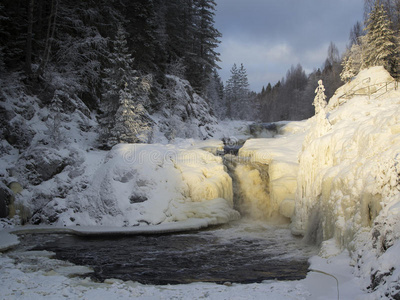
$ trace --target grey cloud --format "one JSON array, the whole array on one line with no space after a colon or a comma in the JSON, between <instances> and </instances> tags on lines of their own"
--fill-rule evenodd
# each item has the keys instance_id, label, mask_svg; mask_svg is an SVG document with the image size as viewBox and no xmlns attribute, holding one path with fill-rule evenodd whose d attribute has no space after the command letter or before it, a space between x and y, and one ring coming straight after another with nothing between
<instances>
[{"instance_id":1,"label":"grey cloud","mask_svg":"<svg viewBox=\"0 0 400 300\"><path fill-rule=\"evenodd\" d=\"M253 69L250 65L257 65L254 59L263 55L254 55L253 49L257 48L261 50L278 49L280 45L287 45L291 50L292 58L299 61L292 61L291 64L301 63L305 69L311 69L322 65L321 51L322 47L328 46L331 40L343 51L347 42L351 27L358 21L362 19L363 7L363 0L278 0L274 1L268 0L217 0L216 27L223 35L220 48L222 63L220 64L223 69L222 74L223 78L229 75L229 70L234 62L238 63L242 62L246 65L249 76ZM263 61L258 62L258 68L253 71L259 73L259 79L272 77L268 75L261 75L260 70L264 64L266 72L279 73L276 61L268 61L268 56L265 56ZM234 54L236 49L225 46L224 42L236 43L238 50L249 48L249 54L253 57L248 57L241 51L241 57ZM281 75L275 81L279 80L290 66L286 62L282 64ZM260 82L250 82L253 89L258 90L265 84ZM267 66L274 66L274 69L267 70ZM257 76L252 76L253 80L257 80ZM249 67L245 64L249 61ZM235 57L237 61L232 61Z\"/></svg>"}]
</instances>

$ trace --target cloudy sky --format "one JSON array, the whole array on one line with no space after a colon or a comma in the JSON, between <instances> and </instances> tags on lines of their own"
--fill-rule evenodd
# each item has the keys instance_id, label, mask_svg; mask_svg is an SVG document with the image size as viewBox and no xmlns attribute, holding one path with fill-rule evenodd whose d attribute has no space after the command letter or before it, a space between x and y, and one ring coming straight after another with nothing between
<instances>
[{"instance_id":1,"label":"cloudy sky","mask_svg":"<svg viewBox=\"0 0 400 300\"><path fill-rule=\"evenodd\" d=\"M221 54L220 74L224 82L230 77L230 70L234 63L238 64L243 63L246 68L251 89L258 92L270 82L274 84L283 77L291 66L300 63L308 74L315 68L321 67L327 56L327 50L331 41L335 43L341 53L345 50L351 28L358 21L363 21L363 0L216 0L217 5L215 19L215 26L222 34L221 43L217 51Z\"/></svg>"}]
</instances>

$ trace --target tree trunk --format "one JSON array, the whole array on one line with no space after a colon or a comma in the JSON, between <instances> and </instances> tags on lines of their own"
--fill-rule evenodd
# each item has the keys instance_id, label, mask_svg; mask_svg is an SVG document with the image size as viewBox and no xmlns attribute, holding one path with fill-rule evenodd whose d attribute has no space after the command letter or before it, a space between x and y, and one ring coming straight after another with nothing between
<instances>
[{"instance_id":1,"label":"tree trunk","mask_svg":"<svg viewBox=\"0 0 400 300\"><path fill-rule=\"evenodd\" d=\"M32 50L33 20L33 16L34 0L30 0L29 2L28 13L28 23L27 38L26 42L25 61L25 71L28 76L32 73Z\"/></svg>"},{"instance_id":2,"label":"tree trunk","mask_svg":"<svg viewBox=\"0 0 400 300\"><path fill-rule=\"evenodd\" d=\"M56 25L56 21L58 9L58 0L53 0L52 2L51 13L49 17L45 47L42 60L38 70L38 75L40 76L43 72L48 62L50 57L51 47L52 42L54 38L55 29Z\"/></svg>"}]
</instances>

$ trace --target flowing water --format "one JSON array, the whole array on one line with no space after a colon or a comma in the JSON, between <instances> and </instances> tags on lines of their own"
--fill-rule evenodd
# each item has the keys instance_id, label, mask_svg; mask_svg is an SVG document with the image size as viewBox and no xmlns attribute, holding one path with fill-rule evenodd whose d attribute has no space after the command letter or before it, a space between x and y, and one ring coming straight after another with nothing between
<instances>
[{"instance_id":1,"label":"flowing water","mask_svg":"<svg viewBox=\"0 0 400 300\"><path fill-rule=\"evenodd\" d=\"M315 248L304 244L301 240L292 236L287 226L270 225L265 223L242 220L228 225L203 231L183 234L140 236L91 238L66 235L52 236L51 241L45 242L37 240L38 236L30 235L25 236L25 242L40 244L32 250L46 250L55 252L57 259L70 261L75 264L88 266L94 269L92 279L100 281L110 278L135 281L146 284L171 284L188 283L197 281L222 283L227 282L245 283L260 282L264 280L295 280L305 278L308 267L308 258L317 253Z\"/></svg>"}]
</instances>

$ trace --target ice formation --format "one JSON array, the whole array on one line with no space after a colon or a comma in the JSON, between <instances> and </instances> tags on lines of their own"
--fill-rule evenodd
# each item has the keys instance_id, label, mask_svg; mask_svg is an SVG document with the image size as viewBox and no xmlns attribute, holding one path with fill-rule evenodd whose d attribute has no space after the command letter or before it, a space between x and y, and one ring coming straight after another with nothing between
<instances>
[{"instance_id":1,"label":"ice formation","mask_svg":"<svg viewBox=\"0 0 400 300\"><path fill-rule=\"evenodd\" d=\"M240 155L248 157L253 161L269 165L269 184L271 209L279 208L279 213L291 219L291 227L292 233L305 236L306 240L322 245L321 254L334 255L347 248L356 267L356 274L365 280L365 287L371 292L371 300L390 295L398 297L400 288L399 282L400 196L400 91L396 82L382 66L361 71L355 79L338 89L326 108L308 121L287 124L281 131L283 135L270 139L249 140L240 151ZM328 247L334 244L340 248L334 254Z\"/></svg>"},{"instance_id":2,"label":"ice formation","mask_svg":"<svg viewBox=\"0 0 400 300\"><path fill-rule=\"evenodd\" d=\"M290 219L293 213L295 194L297 186L297 179L298 167L297 156L301 149L301 144L304 139L305 133L308 126L308 122L293 122L285 125L280 131L281 135L277 136L273 139L248 139L239 152L239 157L246 157L248 160L246 169L256 170L254 166L258 165L258 169L263 168L268 172L268 180L264 183L268 186L268 191L267 195L263 195L263 193L257 185L256 179L252 182L247 179L238 179L248 181L245 189L251 191L252 195L251 198L258 199L258 207L264 206L265 211L258 214L264 216L260 219L266 220L279 219L279 215ZM240 177L247 178L247 174L243 173ZM253 176L257 174L255 170Z\"/></svg>"},{"instance_id":3,"label":"ice formation","mask_svg":"<svg viewBox=\"0 0 400 300\"><path fill-rule=\"evenodd\" d=\"M240 150L239 155L247 158L253 163L268 165L269 179L268 183L269 193L267 209L272 213L278 212L283 216L291 218L291 227L294 234L304 235L318 243L333 238L343 247L349 247L357 232L374 225L374 221L382 209L395 197L399 202L400 178L400 92L396 87L394 81L383 67L375 67L363 71L352 81L339 88L331 99L328 106L314 117L302 122L292 122L285 125L274 139L249 139ZM256 193L255 187L249 189ZM250 176L244 174L248 181Z\"/></svg>"},{"instance_id":4,"label":"ice formation","mask_svg":"<svg viewBox=\"0 0 400 300\"><path fill-rule=\"evenodd\" d=\"M385 80L393 81L382 68L377 67L360 73L355 81L347 84L338 90L327 108L330 126L322 128L316 118L310 119L311 129L303 144L303 148L299 158L298 188L296 194L296 207L292 225L294 231L308 234L320 228L323 240L334 237L341 246L348 246L353 239L356 232L365 226L371 226L374 220L393 194L399 192L399 181L400 141L398 128L400 108L399 91L388 91L384 97L373 99L376 94L354 96L344 105L338 106L340 96L362 82L372 83L377 86L385 84Z\"/></svg>"},{"instance_id":5,"label":"ice formation","mask_svg":"<svg viewBox=\"0 0 400 300\"><path fill-rule=\"evenodd\" d=\"M89 189L82 195L75 199L71 196L66 204L67 210L59 215L58 221L59 225L92 225L115 226L153 225L167 222L182 221L192 218L203 218L208 219L210 224L222 223L238 218L238 213L233 209L232 190L232 183L231 179L224 169L221 158L194 146L190 148L168 145L121 144L114 147L107 155L105 161L98 166L91 180Z\"/></svg>"}]
</instances>

